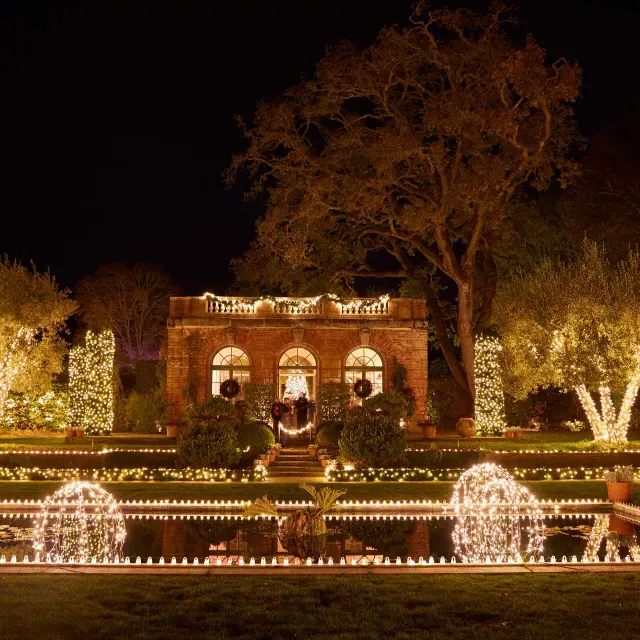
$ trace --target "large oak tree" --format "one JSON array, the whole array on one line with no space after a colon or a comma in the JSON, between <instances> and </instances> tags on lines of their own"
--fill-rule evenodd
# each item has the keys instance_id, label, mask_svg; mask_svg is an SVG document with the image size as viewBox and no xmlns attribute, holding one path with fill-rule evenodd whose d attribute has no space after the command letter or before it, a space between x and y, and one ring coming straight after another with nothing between
<instances>
[{"instance_id":1,"label":"large oak tree","mask_svg":"<svg viewBox=\"0 0 640 640\"><path fill-rule=\"evenodd\" d=\"M523 185L542 192L555 179L565 182L577 169L568 156L575 136L572 106L580 87L580 70L563 59L548 63L544 50L530 38L518 46L505 32L513 16L501 5L484 15L467 10L430 9L420 3L406 28L384 28L369 49L361 50L347 42L328 50L313 78L285 92L279 100L259 105L252 123L244 127L249 148L234 158L228 176L232 181L240 171L249 173L251 195L267 193L267 214L257 223L257 239L245 259L236 265L240 281L300 294L353 287L359 279L373 277L410 278L432 270L457 288L455 326L462 362L447 331L438 290L425 278L424 287L434 330L453 376L472 396L474 392L474 332L490 318L497 277L493 249L505 226L505 207Z\"/></svg>"}]
</instances>

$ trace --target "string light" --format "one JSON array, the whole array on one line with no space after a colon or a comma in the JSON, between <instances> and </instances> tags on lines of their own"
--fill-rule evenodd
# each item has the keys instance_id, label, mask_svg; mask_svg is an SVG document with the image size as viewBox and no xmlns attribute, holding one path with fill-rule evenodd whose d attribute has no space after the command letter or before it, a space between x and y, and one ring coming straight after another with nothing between
<instances>
[{"instance_id":1,"label":"string light","mask_svg":"<svg viewBox=\"0 0 640 640\"><path fill-rule=\"evenodd\" d=\"M84 563L94 557L113 561L120 558L126 533L123 516L113 496L98 485L86 482L72 482L67 484L45 500L35 525L33 546L35 554L49 562L58 563L75 562ZM62 502L63 506L57 506Z\"/></svg>"},{"instance_id":2,"label":"string light","mask_svg":"<svg viewBox=\"0 0 640 640\"><path fill-rule=\"evenodd\" d=\"M291 397L297 400L304 395L308 395L309 391L306 377L302 375L288 375L286 381L284 393L284 397Z\"/></svg>"},{"instance_id":3,"label":"string light","mask_svg":"<svg viewBox=\"0 0 640 640\"><path fill-rule=\"evenodd\" d=\"M475 376L476 382L475 419L478 430L481 435L494 435L501 434L506 428L505 408L502 375L499 359L499 355L502 349L498 339L493 336L482 335L477 337L475 345Z\"/></svg>"},{"instance_id":4,"label":"string light","mask_svg":"<svg viewBox=\"0 0 640 640\"><path fill-rule=\"evenodd\" d=\"M207 301L209 313L230 313L251 314L256 312L257 303L270 303L276 313L295 314L315 314L319 312L319 304L324 300L328 300L340 306L341 315L382 315L388 313L388 307L389 295L384 295L377 298L365 299L354 299L350 298L344 299L334 294L325 294L310 298L291 298L285 297L263 296L256 298L237 298L221 297L209 292L205 292L202 297Z\"/></svg>"},{"instance_id":5,"label":"string light","mask_svg":"<svg viewBox=\"0 0 640 640\"><path fill-rule=\"evenodd\" d=\"M456 553L466 562L522 562L524 558L541 556L543 545L541 508L535 497L525 488L518 484L506 470L497 465L487 463L475 466L463 473L454 488L451 504L457 516L452 536ZM528 521L526 544L523 549L523 530L520 524Z\"/></svg>"},{"instance_id":6,"label":"string light","mask_svg":"<svg viewBox=\"0 0 640 640\"><path fill-rule=\"evenodd\" d=\"M299 435L308 431L312 428L312 423L308 423L306 426L296 429L289 429L281 425L280 426L280 431L286 433L290 435Z\"/></svg>"},{"instance_id":7,"label":"string light","mask_svg":"<svg viewBox=\"0 0 640 640\"><path fill-rule=\"evenodd\" d=\"M15 335L4 348L4 352L0 358L0 419L4 417L5 405L14 381L20 372L27 368L29 348L34 342L36 332L31 328L20 326Z\"/></svg>"},{"instance_id":8,"label":"string light","mask_svg":"<svg viewBox=\"0 0 640 640\"><path fill-rule=\"evenodd\" d=\"M115 353L115 342L112 330L95 333L89 329L85 337L85 345L78 345L71 349L69 359L69 427L76 429L83 429L88 434L109 434L113 428L114 412L113 370Z\"/></svg>"}]
</instances>

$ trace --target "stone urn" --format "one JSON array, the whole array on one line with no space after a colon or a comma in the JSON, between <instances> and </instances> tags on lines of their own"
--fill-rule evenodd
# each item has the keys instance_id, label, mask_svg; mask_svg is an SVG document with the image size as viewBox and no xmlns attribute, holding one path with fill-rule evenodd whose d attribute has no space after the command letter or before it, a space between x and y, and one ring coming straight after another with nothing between
<instances>
[{"instance_id":1,"label":"stone urn","mask_svg":"<svg viewBox=\"0 0 640 640\"><path fill-rule=\"evenodd\" d=\"M476 424L474 418L460 418L457 422L456 426L456 430L458 434L462 437L471 437L475 435L477 430Z\"/></svg>"}]
</instances>

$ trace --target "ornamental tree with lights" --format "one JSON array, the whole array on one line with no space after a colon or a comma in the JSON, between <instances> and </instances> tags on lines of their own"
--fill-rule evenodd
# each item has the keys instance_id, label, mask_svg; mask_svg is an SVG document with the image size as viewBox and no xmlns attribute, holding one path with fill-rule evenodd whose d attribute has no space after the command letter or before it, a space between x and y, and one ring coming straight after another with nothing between
<instances>
[{"instance_id":1,"label":"ornamental tree with lights","mask_svg":"<svg viewBox=\"0 0 640 640\"><path fill-rule=\"evenodd\" d=\"M60 334L64 331L66 321L78 306L68 296L68 291L60 289L50 272L38 273L33 265L30 269L5 257L0 258L0 420L4 414L9 392L13 391L41 395L50 389L52 376L61 371L66 348Z\"/></svg>"},{"instance_id":2,"label":"ornamental tree with lights","mask_svg":"<svg viewBox=\"0 0 640 640\"><path fill-rule=\"evenodd\" d=\"M96 333L90 330L86 333L84 345L77 345L71 349L69 360L69 424L71 428L83 429L90 434L109 434L113 428L114 414L114 397L113 374L115 351L115 341L111 329Z\"/></svg>"},{"instance_id":3,"label":"ornamental tree with lights","mask_svg":"<svg viewBox=\"0 0 640 640\"><path fill-rule=\"evenodd\" d=\"M494 317L500 330L504 352L505 389L515 397L524 397L531 391L550 386L576 391L597 441L612 443L626 442L631 411L640 383L640 253L631 250L625 259L615 264L610 263L604 249L585 239L580 255L565 262L545 260L529 274L520 273L503 284L496 300ZM614 407L612 391L623 395L620 407ZM598 408L592 396L597 391L600 400Z\"/></svg>"},{"instance_id":4,"label":"ornamental tree with lights","mask_svg":"<svg viewBox=\"0 0 640 640\"><path fill-rule=\"evenodd\" d=\"M479 433L483 435L500 435L506 427L505 406L501 367L500 362L500 353L502 349L498 337L487 334L483 334L477 337L475 346L476 354L475 360L476 374L475 418Z\"/></svg>"},{"instance_id":5,"label":"ornamental tree with lights","mask_svg":"<svg viewBox=\"0 0 640 640\"><path fill-rule=\"evenodd\" d=\"M274 102L260 104L251 123L243 127L248 149L234 158L228 177L232 182L239 171L249 173L252 195L267 194L267 215L257 223L257 239L247 256L234 266L244 288L281 289L292 295L308 295L322 291L351 290L360 278L395 278L422 281L436 336L454 378L471 397L475 395L474 334L485 328L491 313L497 278L494 246L511 235L506 209L520 187L544 191L556 178L565 183L576 173L569 154L575 134L572 105L580 91L580 69L563 59L551 61L531 37L521 46L508 34L514 16L499 3L486 15L466 9L431 9L419 1L407 27L386 27L366 50L346 42L330 49L319 63L314 78L290 89ZM456 297L453 326L460 345L461 362L449 332L442 305ZM432 286L432 271L436 280L451 282L455 292ZM381 252L387 254L392 268L379 269Z\"/></svg>"}]
</instances>

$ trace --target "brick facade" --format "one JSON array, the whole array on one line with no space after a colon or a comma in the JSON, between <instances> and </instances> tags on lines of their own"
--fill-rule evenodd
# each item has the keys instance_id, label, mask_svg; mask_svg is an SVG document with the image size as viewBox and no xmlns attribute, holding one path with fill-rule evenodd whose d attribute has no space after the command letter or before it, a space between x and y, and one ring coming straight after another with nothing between
<instances>
[{"instance_id":1,"label":"brick facade","mask_svg":"<svg viewBox=\"0 0 640 640\"><path fill-rule=\"evenodd\" d=\"M241 299L249 306L240 308L230 298L228 306L214 305L205 297L171 298L168 328L167 378L168 424L182 425L189 397L200 403L211 393L211 363L218 349L233 345L242 348L250 359L251 382L272 383L276 394L280 356L291 346L305 347L317 358L317 382L343 381L345 361L349 353L357 347L368 345L381 356L383 364L384 389L390 389L393 356L406 366L408 374L407 385L414 390L416 398L416 418L426 417L427 380L427 326L425 301L416 299L392 299L380 307L363 314L344 308L338 303L326 299L306 313L300 314L266 301L247 298Z\"/></svg>"}]
</instances>

